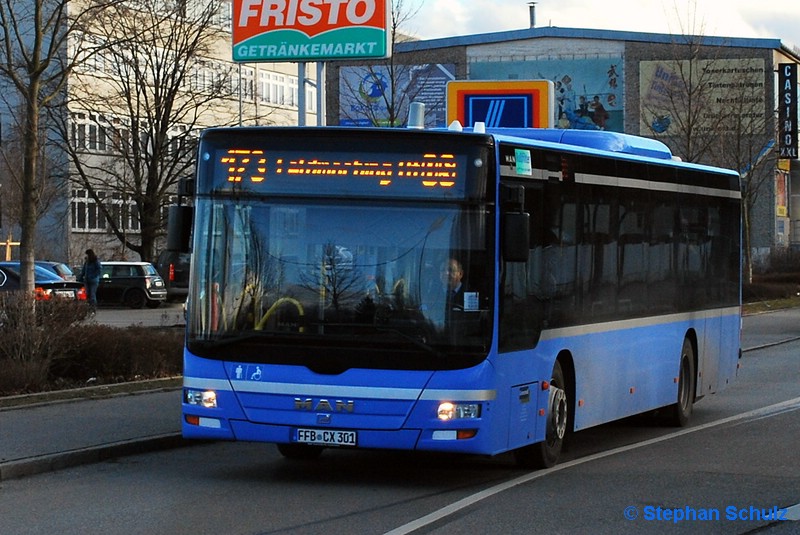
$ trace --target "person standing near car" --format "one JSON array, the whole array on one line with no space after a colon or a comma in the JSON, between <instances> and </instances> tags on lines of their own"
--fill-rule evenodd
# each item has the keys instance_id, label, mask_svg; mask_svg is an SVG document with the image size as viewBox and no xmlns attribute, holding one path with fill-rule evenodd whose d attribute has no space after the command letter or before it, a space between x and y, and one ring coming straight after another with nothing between
<instances>
[{"instance_id":1,"label":"person standing near car","mask_svg":"<svg viewBox=\"0 0 800 535\"><path fill-rule=\"evenodd\" d=\"M86 257L81 270L80 281L83 282L86 288L88 302L93 311L96 309L97 305L96 293L98 288L101 276L101 264L93 249L86 249Z\"/></svg>"}]
</instances>

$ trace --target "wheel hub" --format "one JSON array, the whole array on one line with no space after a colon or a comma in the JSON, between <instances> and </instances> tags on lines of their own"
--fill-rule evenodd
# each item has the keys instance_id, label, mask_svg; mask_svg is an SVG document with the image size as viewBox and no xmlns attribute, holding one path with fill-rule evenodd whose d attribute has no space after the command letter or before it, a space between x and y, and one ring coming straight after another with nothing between
<instances>
[{"instance_id":1,"label":"wheel hub","mask_svg":"<svg viewBox=\"0 0 800 535\"><path fill-rule=\"evenodd\" d=\"M551 385L549 391L549 415L550 413L549 423L550 431L559 439L563 439L566 432L568 411L566 394L564 390L560 388Z\"/></svg>"}]
</instances>

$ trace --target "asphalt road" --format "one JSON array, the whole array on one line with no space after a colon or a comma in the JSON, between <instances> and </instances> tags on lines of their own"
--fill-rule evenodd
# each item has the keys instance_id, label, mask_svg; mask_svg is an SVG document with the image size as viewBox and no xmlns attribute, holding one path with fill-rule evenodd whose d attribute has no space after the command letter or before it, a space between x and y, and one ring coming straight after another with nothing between
<instances>
[{"instance_id":1,"label":"asphalt road","mask_svg":"<svg viewBox=\"0 0 800 535\"><path fill-rule=\"evenodd\" d=\"M651 420L635 418L577 433L564 461L552 469L532 472L517 469L508 455L484 458L374 451L329 450L316 462L288 462L270 445L241 443L203 443L194 447L135 456L4 482L0 491L0 533L69 534L187 533L270 534L434 533L438 534L529 533L610 534L626 533L781 534L800 533L800 456L796 445L800 430L800 313L745 319L745 352L737 383L719 395L709 396L697 404L691 426L681 429L660 427Z\"/></svg>"}]
</instances>

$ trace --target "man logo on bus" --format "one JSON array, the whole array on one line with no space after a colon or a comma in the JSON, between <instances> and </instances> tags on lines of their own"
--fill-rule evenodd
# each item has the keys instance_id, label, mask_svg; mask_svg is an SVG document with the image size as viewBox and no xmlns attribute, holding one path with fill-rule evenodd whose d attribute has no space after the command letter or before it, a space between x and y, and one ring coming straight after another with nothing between
<instances>
[{"instance_id":1,"label":"man logo on bus","mask_svg":"<svg viewBox=\"0 0 800 535\"><path fill-rule=\"evenodd\" d=\"M354 401L350 400L346 401L342 400L335 400L332 404L329 400L321 399L315 402L312 398L300 399L302 398L294 398L294 408L297 410L301 410L319 412L343 412L354 413Z\"/></svg>"}]
</instances>

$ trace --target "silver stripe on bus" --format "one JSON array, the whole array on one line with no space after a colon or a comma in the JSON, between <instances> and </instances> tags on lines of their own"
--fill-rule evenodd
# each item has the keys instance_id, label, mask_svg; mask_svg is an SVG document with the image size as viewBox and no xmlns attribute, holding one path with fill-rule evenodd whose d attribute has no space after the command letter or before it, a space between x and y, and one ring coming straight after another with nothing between
<instances>
[{"instance_id":1,"label":"silver stripe on bus","mask_svg":"<svg viewBox=\"0 0 800 535\"><path fill-rule=\"evenodd\" d=\"M488 401L496 399L497 393L493 390L426 389L420 394L420 388L375 387L357 386L346 386L294 383L261 382L257 381L233 381L184 377L184 388L211 389L219 391L232 391L247 393L332 397L336 396L367 399L419 400L455 400Z\"/></svg>"},{"instance_id":2,"label":"silver stripe on bus","mask_svg":"<svg viewBox=\"0 0 800 535\"><path fill-rule=\"evenodd\" d=\"M420 397L420 400L457 400L480 401L491 401L497 398L497 392L494 390L446 390L432 389L430 390L425 390Z\"/></svg>"},{"instance_id":3,"label":"silver stripe on bus","mask_svg":"<svg viewBox=\"0 0 800 535\"><path fill-rule=\"evenodd\" d=\"M575 173L575 182L580 183L611 186L654 191L674 192L733 199L741 199L741 191L671 183L623 177L616 177L583 173ZM538 180L545 180L543 170L534 169L534 175L526 175L518 174L511 166L501 166L501 176Z\"/></svg>"},{"instance_id":4,"label":"silver stripe on bus","mask_svg":"<svg viewBox=\"0 0 800 535\"><path fill-rule=\"evenodd\" d=\"M183 388L204 389L220 391L231 391L231 385L228 380L203 378L197 377L190 377L184 376L183 383Z\"/></svg>"},{"instance_id":5,"label":"silver stripe on bus","mask_svg":"<svg viewBox=\"0 0 800 535\"><path fill-rule=\"evenodd\" d=\"M730 190L690 185L650 181L649 180L619 177L613 177L584 173L575 173L575 182L596 185L604 185L628 188L693 194L698 195L737 199L741 199L741 191L737 190Z\"/></svg>"},{"instance_id":6,"label":"silver stripe on bus","mask_svg":"<svg viewBox=\"0 0 800 535\"><path fill-rule=\"evenodd\" d=\"M630 319L601 323L580 325L546 330L542 332L541 340L550 340L565 337L593 334L644 327L649 327L687 321L708 319L740 315L740 306L691 312Z\"/></svg>"}]
</instances>

